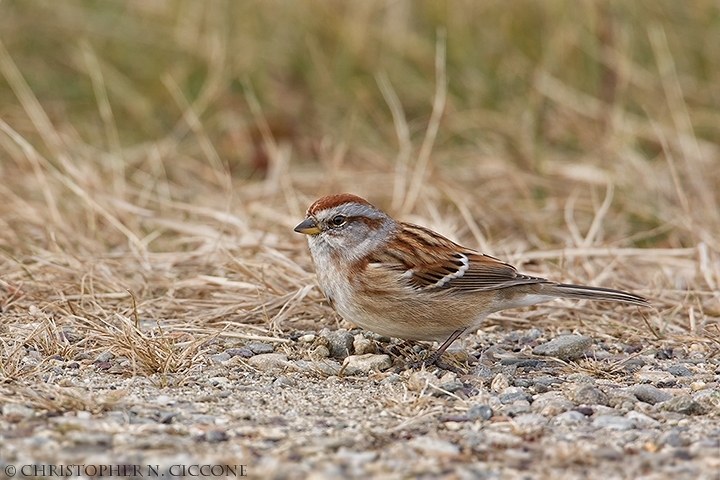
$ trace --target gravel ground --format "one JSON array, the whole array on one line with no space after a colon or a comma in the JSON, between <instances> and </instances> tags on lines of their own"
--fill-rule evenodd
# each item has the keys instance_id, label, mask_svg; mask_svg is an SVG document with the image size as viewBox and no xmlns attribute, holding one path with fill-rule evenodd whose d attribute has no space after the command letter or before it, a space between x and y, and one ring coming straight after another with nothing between
<instances>
[{"instance_id":1,"label":"gravel ground","mask_svg":"<svg viewBox=\"0 0 720 480\"><path fill-rule=\"evenodd\" d=\"M214 465L213 476L221 476L221 465L236 469L227 476L258 478L412 478L416 477L473 478L720 478L720 362L700 344L659 342L628 345L571 334L548 338L538 329L508 331L491 328L469 337L448 358L468 372L460 374L434 368L411 370L402 367L408 358L423 358L427 345L412 346L360 331L297 332L283 343L249 342L220 338L205 346L193 375L148 378L134 375L130 360L107 353L94 358L55 358L43 385L0 385L4 401L0 423L0 466L4 475L29 473L27 465L86 465L81 473L101 475L102 465L125 466L119 477L194 476L190 465ZM62 412L50 413L32 393L65 404ZM481 354L479 363L468 365L466 352ZM22 362L38 362L30 350ZM59 476L40 469L39 476Z\"/></svg>"}]
</instances>

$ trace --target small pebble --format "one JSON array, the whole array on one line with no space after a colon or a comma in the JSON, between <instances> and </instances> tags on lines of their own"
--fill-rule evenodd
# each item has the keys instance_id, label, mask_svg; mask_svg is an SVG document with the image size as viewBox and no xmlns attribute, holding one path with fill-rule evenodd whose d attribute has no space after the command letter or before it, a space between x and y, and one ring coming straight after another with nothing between
<instances>
[{"instance_id":1,"label":"small pebble","mask_svg":"<svg viewBox=\"0 0 720 480\"><path fill-rule=\"evenodd\" d=\"M292 387L296 385L296 382L292 379L285 376L280 376L273 382L273 386L281 388Z\"/></svg>"},{"instance_id":2,"label":"small pebble","mask_svg":"<svg viewBox=\"0 0 720 480\"><path fill-rule=\"evenodd\" d=\"M307 334L303 335L298 338L298 341L302 343L312 343L315 339L316 338L315 334L310 333L312 334Z\"/></svg>"},{"instance_id":3,"label":"small pebble","mask_svg":"<svg viewBox=\"0 0 720 480\"><path fill-rule=\"evenodd\" d=\"M523 345L530 343L536 340L542 336L542 331L535 327L533 327L524 335L520 336L518 340L518 344Z\"/></svg>"},{"instance_id":4,"label":"small pebble","mask_svg":"<svg viewBox=\"0 0 720 480\"><path fill-rule=\"evenodd\" d=\"M640 401L654 405L658 403L667 401L673 398L672 394L647 384L642 384L629 387L627 390L632 394Z\"/></svg>"},{"instance_id":5,"label":"small pebble","mask_svg":"<svg viewBox=\"0 0 720 480\"><path fill-rule=\"evenodd\" d=\"M613 430L623 431L630 430L635 428L635 423L630 419L615 415L600 415L595 417L592 422L593 426L600 428L605 428Z\"/></svg>"},{"instance_id":6,"label":"small pebble","mask_svg":"<svg viewBox=\"0 0 720 480\"><path fill-rule=\"evenodd\" d=\"M565 335L556 338L547 343L538 346L533 349L533 354L540 355L549 356L565 360L569 360L582 357L586 350L591 346L593 342L592 338L578 335Z\"/></svg>"},{"instance_id":7,"label":"small pebble","mask_svg":"<svg viewBox=\"0 0 720 480\"><path fill-rule=\"evenodd\" d=\"M634 378L636 382L641 383L651 383L656 384L660 382L673 380L674 376L670 373L663 371L652 370L647 366L634 373Z\"/></svg>"},{"instance_id":8,"label":"small pebble","mask_svg":"<svg viewBox=\"0 0 720 480\"><path fill-rule=\"evenodd\" d=\"M223 353L214 354L209 356L209 360L214 363L223 363L231 359L231 355L227 352L223 352Z\"/></svg>"},{"instance_id":9,"label":"small pebble","mask_svg":"<svg viewBox=\"0 0 720 480\"><path fill-rule=\"evenodd\" d=\"M578 405L608 405L608 399L607 395L594 385L583 385L578 388L570 390L569 399Z\"/></svg>"},{"instance_id":10,"label":"small pebble","mask_svg":"<svg viewBox=\"0 0 720 480\"><path fill-rule=\"evenodd\" d=\"M573 408L574 404L559 392L547 392L547 393L539 395L535 398L532 404L532 410L535 412L548 417L554 417L564 412Z\"/></svg>"},{"instance_id":11,"label":"small pebble","mask_svg":"<svg viewBox=\"0 0 720 480\"><path fill-rule=\"evenodd\" d=\"M445 383L441 383L437 385L438 389L434 389L433 396L442 396L447 392L452 393L462 389L465 385L460 381L456 380L451 382Z\"/></svg>"},{"instance_id":12,"label":"small pebble","mask_svg":"<svg viewBox=\"0 0 720 480\"><path fill-rule=\"evenodd\" d=\"M658 437L656 441L657 445L661 446L665 446L665 445L676 448L689 445L689 441L686 440L678 429L673 429L668 431L662 432Z\"/></svg>"},{"instance_id":13,"label":"small pebble","mask_svg":"<svg viewBox=\"0 0 720 480\"><path fill-rule=\"evenodd\" d=\"M224 353L228 353L231 357L238 356L239 356L243 358L248 358L253 356L255 354L249 348L245 347L241 347L239 348L235 348L227 349Z\"/></svg>"},{"instance_id":14,"label":"small pebble","mask_svg":"<svg viewBox=\"0 0 720 480\"><path fill-rule=\"evenodd\" d=\"M637 427L644 428L657 428L661 426L661 423L649 416L639 412L633 410L629 412L624 417L633 421Z\"/></svg>"},{"instance_id":15,"label":"small pebble","mask_svg":"<svg viewBox=\"0 0 720 480\"><path fill-rule=\"evenodd\" d=\"M682 377L693 376L693 372L684 365L673 365L667 368L667 372L668 372L677 377Z\"/></svg>"},{"instance_id":16,"label":"small pebble","mask_svg":"<svg viewBox=\"0 0 720 480\"><path fill-rule=\"evenodd\" d=\"M688 395L680 395L667 401L662 404L662 409L667 411L679 413L687 415L701 415L705 413L705 408Z\"/></svg>"},{"instance_id":17,"label":"small pebble","mask_svg":"<svg viewBox=\"0 0 720 480\"><path fill-rule=\"evenodd\" d=\"M389 343L392 341L391 337L374 333L375 332L369 332L369 335L371 339L377 342L382 343Z\"/></svg>"},{"instance_id":18,"label":"small pebble","mask_svg":"<svg viewBox=\"0 0 720 480\"><path fill-rule=\"evenodd\" d=\"M588 417L592 416L595 412L593 408L588 406L578 406L573 408L573 410L578 412Z\"/></svg>"},{"instance_id":19,"label":"small pebble","mask_svg":"<svg viewBox=\"0 0 720 480\"><path fill-rule=\"evenodd\" d=\"M290 365L285 354L273 353L268 353L266 354L256 355L247 359L247 363L253 367L263 371L269 370L284 369Z\"/></svg>"},{"instance_id":20,"label":"small pebble","mask_svg":"<svg viewBox=\"0 0 720 480\"><path fill-rule=\"evenodd\" d=\"M101 363L108 362L114 358L115 356L112 352L108 351L106 351L99 354L94 361L94 363Z\"/></svg>"},{"instance_id":21,"label":"small pebble","mask_svg":"<svg viewBox=\"0 0 720 480\"><path fill-rule=\"evenodd\" d=\"M353 353L353 347L354 337L351 333L344 329L340 329L335 331L330 331L324 328L320 333L321 337L325 338L328 343L328 348L331 356L341 358L345 358Z\"/></svg>"},{"instance_id":22,"label":"small pebble","mask_svg":"<svg viewBox=\"0 0 720 480\"><path fill-rule=\"evenodd\" d=\"M356 375L362 373L368 373L374 371L383 371L389 369L392 365L392 361L388 355L367 353L362 355L354 355L346 357L343 363L343 375Z\"/></svg>"},{"instance_id":23,"label":"small pebble","mask_svg":"<svg viewBox=\"0 0 720 480\"><path fill-rule=\"evenodd\" d=\"M328 348L326 346L322 345L318 345L315 349L313 349L310 355L313 359L318 359L327 358L330 356L330 352Z\"/></svg>"},{"instance_id":24,"label":"small pebble","mask_svg":"<svg viewBox=\"0 0 720 480\"><path fill-rule=\"evenodd\" d=\"M274 346L270 344L261 342L254 342L247 345L247 348L255 354L265 354L274 352Z\"/></svg>"},{"instance_id":25,"label":"small pebble","mask_svg":"<svg viewBox=\"0 0 720 480\"><path fill-rule=\"evenodd\" d=\"M526 401L530 402L533 396L523 391L514 391L516 392L503 393L498 396L499 401L504 404L509 404L513 403L517 401Z\"/></svg>"},{"instance_id":26,"label":"small pebble","mask_svg":"<svg viewBox=\"0 0 720 480\"><path fill-rule=\"evenodd\" d=\"M476 404L469 408L467 412L467 416L472 420L480 418L484 420L488 420L493 417L493 412L492 408L488 405L484 404Z\"/></svg>"},{"instance_id":27,"label":"small pebble","mask_svg":"<svg viewBox=\"0 0 720 480\"><path fill-rule=\"evenodd\" d=\"M720 390L716 388L712 389L707 388L697 392L692 395L693 400L706 412L720 412Z\"/></svg>"},{"instance_id":28,"label":"small pebble","mask_svg":"<svg viewBox=\"0 0 720 480\"><path fill-rule=\"evenodd\" d=\"M574 410L570 410L560 414L551 419L551 424L559 426L565 426L572 427L578 425L587 423L586 416L579 412Z\"/></svg>"},{"instance_id":29,"label":"small pebble","mask_svg":"<svg viewBox=\"0 0 720 480\"><path fill-rule=\"evenodd\" d=\"M473 376L484 380L489 380L493 379L495 375L491 368L481 363L474 367L472 374Z\"/></svg>"},{"instance_id":30,"label":"small pebble","mask_svg":"<svg viewBox=\"0 0 720 480\"><path fill-rule=\"evenodd\" d=\"M225 386L229 384L229 381L227 377L218 376L216 377L212 377L208 379L208 383L210 383L210 385L219 387L220 386Z\"/></svg>"},{"instance_id":31,"label":"small pebble","mask_svg":"<svg viewBox=\"0 0 720 480\"><path fill-rule=\"evenodd\" d=\"M695 392L703 390L707 388L707 384L706 383L701 381L696 381L698 382L692 382L690 385L691 391Z\"/></svg>"}]
</instances>

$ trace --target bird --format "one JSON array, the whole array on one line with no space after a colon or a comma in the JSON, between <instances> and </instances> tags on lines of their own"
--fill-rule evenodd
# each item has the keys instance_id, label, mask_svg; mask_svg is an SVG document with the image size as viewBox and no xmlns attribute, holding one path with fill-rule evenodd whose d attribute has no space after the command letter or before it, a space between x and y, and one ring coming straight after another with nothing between
<instances>
[{"instance_id":1,"label":"bird","mask_svg":"<svg viewBox=\"0 0 720 480\"><path fill-rule=\"evenodd\" d=\"M346 321L381 335L413 341L435 341L441 346L422 363L441 365L440 357L455 340L463 335L477 330L487 315L508 309L524 307L558 298L615 302L649 308L650 302L641 296L615 289L560 283L543 278L519 273L515 267L494 257L460 245L426 227L396 220L361 197L348 193L341 193L321 197L308 208L305 219L295 227L294 231L306 235L318 282L330 306Z\"/></svg>"}]
</instances>

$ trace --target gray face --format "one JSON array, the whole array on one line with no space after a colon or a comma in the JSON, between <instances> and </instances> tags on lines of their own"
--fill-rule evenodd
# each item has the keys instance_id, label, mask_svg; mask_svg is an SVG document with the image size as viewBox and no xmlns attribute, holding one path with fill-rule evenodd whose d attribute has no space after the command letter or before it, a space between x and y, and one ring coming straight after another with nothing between
<instances>
[{"instance_id":1,"label":"gray face","mask_svg":"<svg viewBox=\"0 0 720 480\"><path fill-rule=\"evenodd\" d=\"M318 212L314 218L320 233L309 236L309 244L313 256L328 254L339 255L350 261L356 261L362 258L387 241L389 235L396 227L395 222L383 212L368 205L353 203L347 203Z\"/></svg>"}]
</instances>

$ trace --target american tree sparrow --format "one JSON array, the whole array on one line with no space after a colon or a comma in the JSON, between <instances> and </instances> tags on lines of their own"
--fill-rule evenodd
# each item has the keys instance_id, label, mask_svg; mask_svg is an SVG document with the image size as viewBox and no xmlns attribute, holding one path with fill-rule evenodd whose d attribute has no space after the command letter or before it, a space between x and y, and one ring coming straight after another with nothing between
<instances>
[{"instance_id":1,"label":"american tree sparrow","mask_svg":"<svg viewBox=\"0 0 720 480\"><path fill-rule=\"evenodd\" d=\"M347 193L322 197L309 207L306 218L293 230L306 235L320 285L332 307L347 321L378 334L410 340L434 341L442 344L425 364L436 363L444 351L462 334L474 331L488 314L511 308L524 307L557 298L585 299L617 302L646 307L651 305L645 298L619 290L558 283L542 278L521 274L514 267L495 258L459 245L431 230L420 226L397 221L362 198Z\"/></svg>"}]
</instances>

